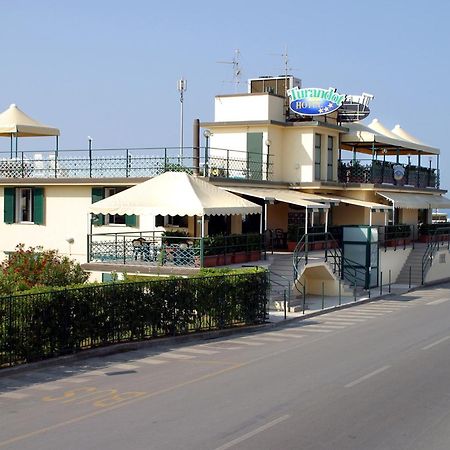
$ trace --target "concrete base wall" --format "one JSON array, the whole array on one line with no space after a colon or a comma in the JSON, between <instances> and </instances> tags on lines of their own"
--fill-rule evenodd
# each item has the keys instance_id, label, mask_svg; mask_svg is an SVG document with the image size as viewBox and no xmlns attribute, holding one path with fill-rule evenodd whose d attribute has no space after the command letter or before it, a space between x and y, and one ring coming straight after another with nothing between
<instances>
[{"instance_id":1,"label":"concrete base wall","mask_svg":"<svg viewBox=\"0 0 450 450\"><path fill-rule=\"evenodd\" d=\"M426 283L443 279L450 278L450 253L447 249L443 249L438 251L434 256L432 265L426 275L425 280Z\"/></svg>"},{"instance_id":2,"label":"concrete base wall","mask_svg":"<svg viewBox=\"0 0 450 450\"><path fill-rule=\"evenodd\" d=\"M395 283L397 279L399 274L412 250L412 247L408 247L404 250L400 249L395 250L388 247L386 251L383 249L380 250L380 256L379 260L380 272L383 272L383 284L387 283L389 278L389 269L391 272L391 282Z\"/></svg>"}]
</instances>

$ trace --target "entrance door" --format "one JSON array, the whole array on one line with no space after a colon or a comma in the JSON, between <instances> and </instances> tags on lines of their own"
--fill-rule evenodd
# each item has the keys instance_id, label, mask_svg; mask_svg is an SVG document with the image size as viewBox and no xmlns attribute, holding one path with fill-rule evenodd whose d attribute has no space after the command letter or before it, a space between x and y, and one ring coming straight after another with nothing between
<instances>
[{"instance_id":1,"label":"entrance door","mask_svg":"<svg viewBox=\"0 0 450 450\"><path fill-rule=\"evenodd\" d=\"M263 133L247 133L247 178L255 180L262 180L263 155L262 153Z\"/></svg>"}]
</instances>

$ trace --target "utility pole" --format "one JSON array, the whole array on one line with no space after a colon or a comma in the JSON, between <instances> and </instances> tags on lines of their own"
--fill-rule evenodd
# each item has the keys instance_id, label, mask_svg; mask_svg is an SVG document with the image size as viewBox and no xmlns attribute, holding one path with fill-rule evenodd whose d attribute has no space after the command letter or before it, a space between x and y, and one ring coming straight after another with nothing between
<instances>
[{"instance_id":1,"label":"utility pole","mask_svg":"<svg viewBox=\"0 0 450 450\"><path fill-rule=\"evenodd\" d=\"M184 141L183 136L184 132L183 125L184 127L183 107L184 97L184 93L187 89L187 80L181 78L177 83L177 89L180 94L180 137L179 160L179 164L182 165L184 156Z\"/></svg>"}]
</instances>

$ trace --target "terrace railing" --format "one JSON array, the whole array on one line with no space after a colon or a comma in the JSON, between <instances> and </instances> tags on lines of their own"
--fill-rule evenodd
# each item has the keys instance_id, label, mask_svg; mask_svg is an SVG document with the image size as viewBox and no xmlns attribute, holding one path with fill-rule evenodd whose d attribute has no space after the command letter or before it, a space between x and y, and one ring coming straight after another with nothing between
<instances>
[{"instance_id":1,"label":"terrace railing","mask_svg":"<svg viewBox=\"0 0 450 450\"><path fill-rule=\"evenodd\" d=\"M390 161L366 160L340 159L338 169L338 181L346 183L362 183L385 184L404 186L412 186L420 188L432 187L437 189L439 185L439 171L436 169L410 165L402 165L404 169L404 176L400 179L394 179L394 167L399 164Z\"/></svg>"},{"instance_id":2,"label":"terrace railing","mask_svg":"<svg viewBox=\"0 0 450 450\"><path fill-rule=\"evenodd\" d=\"M81 150L68 150L32 152L25 151L17 153L16 157L11 157L10 153L0 153L0 178L145 178L155 176L167 171L186 171L192 173L197 169L197 160L190 156L179 157L179 148L137 148ZM200 175L238 179L270 180L272 176L272 167L271 156L226 149L204 148L198 162ZM184 147L185 154L192 153L192 148Z\"/></svg>"}]
</instances>

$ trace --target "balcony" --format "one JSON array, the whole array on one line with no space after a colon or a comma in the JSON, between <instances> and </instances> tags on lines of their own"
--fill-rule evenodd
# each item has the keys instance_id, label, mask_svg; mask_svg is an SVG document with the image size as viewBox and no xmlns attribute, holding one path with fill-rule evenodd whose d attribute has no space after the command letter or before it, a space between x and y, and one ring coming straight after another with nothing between
<instances>
[{"instance_id":1,"label":"balcony","mask_svg":"<svg viewBox=\"0 0 450 450\"><path fill-rule=\"evenodd\" d=\"M246 152L224 149L204 148L200 149L201 156L197 158L190 156L180 156L179 148L132 148L124 149L67 150L32 152L19 152L14 156L9 153L0 153L0 179L34 178L47 179L62 179L77 178L81 179L98 178L147 178L155 176L167 171L187 171L191 173L198 172L202 175L235 179L270 180L272 176L272 168L271 155L254 154ZM193 147L184 147L184 154L193 155Z\"/></svg>"},{"instance_id":2,"label":"balcony","mask_svg":"<svg viewBox=\"0 0 450 450\"><path fill-rule=\"evenodd\" d=\"M407 164L403 165L395 162L374 160L370 159L365 160L347 159L349 160L340 159L338 169L338 181L345 183L356 183L387 184L399 186L410 186L418 188L439 188L439 169L429 168ZM394 172L395 166L403 166L404 172L402 177L398 176L394 177Z\"/></svg>"}]
</instances>

